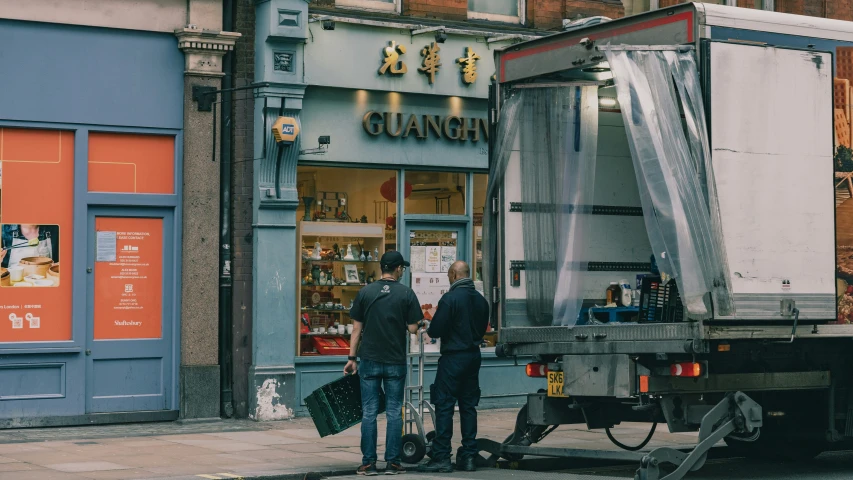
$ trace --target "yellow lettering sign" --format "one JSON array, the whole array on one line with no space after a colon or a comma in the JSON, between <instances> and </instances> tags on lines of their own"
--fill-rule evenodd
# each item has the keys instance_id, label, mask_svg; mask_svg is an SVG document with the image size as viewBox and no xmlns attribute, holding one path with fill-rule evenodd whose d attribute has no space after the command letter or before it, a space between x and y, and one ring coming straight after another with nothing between
<instances>
[{"instance_id":1,"label":"yellow lettering sign","mask_svg":"<svg viewBox=\"0 0 853 480\"><path fill-rule=\"evenodd\" d=\"M428 46L423 48L420 54L424 57L422 65L418 70L426 75L429 79L429 84L434 84L435 76L438 72L441 65L439 52L440 48L434 41Z\"/></svg>"},{"instance_id":2,"label":"yellow lettering sign","mask_svg":"<svg viewBox=\"0 0 853 480\"><path fill-rule=\"evenodd\" d=\"M476 61L480 59L480 56L475 53L470 47L466 47L466 56L457 59L456 61L460 64L463 77L463 82L467 84L472 84L477 80Z\"/></svg>"},{"instance_id":3,"label":"yellow lettering sign","mask_svg":"<svg viewBox=\"0 0 853 480\"><path fill-rule=\"evenodd\" d=\"M407 66L403 61L399 59L400 55L407 53L404 45L397 45L395 41L391 41L388 47L383 48L384 60L383 65L379 70L379 74L382 75L390 71L391 74L400 75L407 73Z\"/></svg>"}]
</instances>

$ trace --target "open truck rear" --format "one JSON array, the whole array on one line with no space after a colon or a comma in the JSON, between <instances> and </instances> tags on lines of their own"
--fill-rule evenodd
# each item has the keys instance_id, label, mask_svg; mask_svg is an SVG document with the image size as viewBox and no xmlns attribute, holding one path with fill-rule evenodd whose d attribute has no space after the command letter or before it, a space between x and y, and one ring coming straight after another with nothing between
<instances>
[{"instance_id":1,"label":"open truck rear","mask_svg":"<svg viewBox=\"0 0 853 480\"><path fill-rule=\"evenodd\" d=\"M675 464L672 480L703 464L707 450L721 439L746 454L806 457L844 446L853 435L853 329L847 281L853 282L853 199L837 187L850 179L834 167L850 152L853 67L853 23L698 3L669 8L517 44L496 53L497 77L491 96L490 181L486 220L486 287L501 325L499 355L533 359L527 374L542 377L542 391L530 394L518 430L502 449L505 456L535 452L523 447L538 440L547 426L585 423L591 429L609 428L624 421L666 423L671 432L699 431L700 443L691 454L660 448L643 457L638 479L663 476L659 463ZM623 280L644 293L619 308L606 308L606 288Z\"/></svg>"}]
</instances>

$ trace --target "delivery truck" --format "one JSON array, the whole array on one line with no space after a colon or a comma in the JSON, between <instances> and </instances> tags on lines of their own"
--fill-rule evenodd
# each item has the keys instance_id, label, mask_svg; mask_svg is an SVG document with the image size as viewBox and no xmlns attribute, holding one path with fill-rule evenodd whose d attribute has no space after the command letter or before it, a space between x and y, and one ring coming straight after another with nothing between
<instances>
[{"instance_id":1,"label":"delivery truck","mask_svg":"<svg viewBox=\"0 0 853 480\"><path fill-rule=\"evenodd\" d=\"M671 432L698 432L699 444L690 452L661 447L641 456L637 479L676 479L702 466L711 447L723 440L740 455L802 459L849 446L853 433L853 202L850 198L851 106L853 102L853 23L702 3L690 3L525 41L498 51L491 96L490 169L485 221L485 284L500 331L499 356L523 359L529 376L542 378L542 390L530 393L515 432L498 452L508 459L531 453L560 454L530 446L558 425L575 424L605 430L614 442L634 451L645 445L621 445L609 430L622 422L647 422L651 431L664 422Z\"/></svg>"}]
</instances>

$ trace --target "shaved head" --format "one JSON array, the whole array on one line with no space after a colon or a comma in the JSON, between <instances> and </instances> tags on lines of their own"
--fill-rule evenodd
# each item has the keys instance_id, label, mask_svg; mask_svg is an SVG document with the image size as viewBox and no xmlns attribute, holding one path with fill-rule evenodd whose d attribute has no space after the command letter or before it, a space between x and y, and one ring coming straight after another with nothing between
<instances>
[{"instance_id":1,"label":"shaved head","mask_svg":"<svg viewBox=\"0 0 853 480\"><path fill-rule=\"evenodd\" d=\"M457 261L453 263L448 271L448 278L451 284L455 283L458 280L468 278L470 277L470 267L466 262L462 261Z\"/></svg>"},{"instance_id":2,"label":"shaved head","mask_svg":"<svg viewBox=\"0 0 853 480\"><path fill-rule=\"evenodd\" d=\"M450 270L454 271L457 275L457 276L461 278L465 278L470 276L470 269L467 263L463 261L458 261L451 264Z\"/></svg>"}]
</instances>

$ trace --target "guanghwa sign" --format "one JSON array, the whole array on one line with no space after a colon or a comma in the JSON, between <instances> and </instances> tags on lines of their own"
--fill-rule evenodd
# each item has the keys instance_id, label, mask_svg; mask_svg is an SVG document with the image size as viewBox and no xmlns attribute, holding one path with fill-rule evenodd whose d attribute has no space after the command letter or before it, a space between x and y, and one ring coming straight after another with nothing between
<instances>
[{"instance_id":1,"label":"guanghwa sign","mask_svg":"<svg viewBox=\"0 0 853 480\"><path fill-rule=\"evenodd\" d=\"M471 142L488 141L488 126L485 119L454 116L424 115L371 111L369 111L363 116L362 123L363 128L367 134L376 137L383 135L394 138L411 138L424 139L433 138L464 142Z\"/></svg>"}]
</instances>

